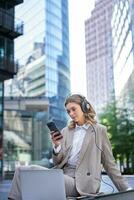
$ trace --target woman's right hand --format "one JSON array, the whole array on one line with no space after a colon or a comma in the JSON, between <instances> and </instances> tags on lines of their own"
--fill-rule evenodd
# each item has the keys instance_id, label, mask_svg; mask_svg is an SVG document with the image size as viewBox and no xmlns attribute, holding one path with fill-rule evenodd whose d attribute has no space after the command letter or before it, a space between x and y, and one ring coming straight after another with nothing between
<instances>
[{"instance_id":1,"label":"woman's right hand","mask_svg":"<svg viewBox=\"0 0 134 200\"><path fill-rule=\"evenodd\" d=\"M57 132L52 131L51 133L51 137L52 141L56 148L57 147L60 145L61 145L61 141L63 137L62 134L57 131Z\"/></svg>"}]
</instances>

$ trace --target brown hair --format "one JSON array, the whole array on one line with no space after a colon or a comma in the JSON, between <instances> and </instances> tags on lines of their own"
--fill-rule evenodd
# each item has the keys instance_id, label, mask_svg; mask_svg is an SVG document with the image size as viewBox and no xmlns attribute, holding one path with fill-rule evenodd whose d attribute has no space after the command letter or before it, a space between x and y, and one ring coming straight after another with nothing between
<instances>
[{"instance_id":1,"label":"brown hair","mask_svg":"<svg viewBox=\"0 0 134 200\"><path fill-rule=\"evenodd\" d=\"M86 98L83 96L78 94L74 94L68 97L67 98L65 102L65 108L67 104L70 103L74 102L75 103L79 105L80 105L81 109L82 107L82 102L85 101L89 104L89 110L88 108L87 112L84 112L85 122L88 124L96 124L97 122L95 119L96 114L93 108ZM71 121L70 122L68 126L70 128L75 128L76 124L73 120Z\"/></svg>"}]
</instances>

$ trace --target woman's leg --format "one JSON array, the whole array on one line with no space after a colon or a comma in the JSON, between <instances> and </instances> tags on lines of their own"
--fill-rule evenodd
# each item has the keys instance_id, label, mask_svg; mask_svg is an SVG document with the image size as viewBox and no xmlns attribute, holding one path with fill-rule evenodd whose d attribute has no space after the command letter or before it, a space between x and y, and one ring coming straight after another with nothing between
<instances>
[{"instance_id":1,"label":"woman's leg","mask_svg":"<svg viewBox=\"0 0 134 200\"><path fill-rule=\"evenodd\" d=\"M66 196L68 197L72 197L70 196L74 197L79 196L79 194L76 189L75 179L67 175L64 175L65 185Z\"/></svg>"},{"instance_id":2,"label":"woman's leg","mask_svg":"<svg viewBox=\"0 0 134 200\"><path fill-rule=\"evenodd\" d=\"M28 166L24 166L18 167L15 171L14 177L13 178L11 187L10 191L8 195L8 199L18 200L22 200L21 193L21 188L20 183L21 185L20 180L20 170L35 170L33 169L38 170L36 169L40 170L45 169L43 170L47 169L47 168L36 165L32 165Z\"/></svg>"},{"instance_id":3,"label":"woman's leg","mask_svg":"<svg viewBox=\"0 0 134 200\"><path fill-rule=\"evenodd\" d=\"M13 178L11 187L10 191L8 195L8 199L15 200L22 200L21 194L21 190L20 175L20 171L23 170L35 170L33 169L38 170L36 169L40 170L45 169L43 170L47 169L47 168L36 165L32 165L28 166L18 167L15 171L14 177ZM76 189L75 179L67 175L64 175L65 185L66 196L68 197L70 196L74 196L74 197L79 195Z\"/></svg>"}]
</instances>

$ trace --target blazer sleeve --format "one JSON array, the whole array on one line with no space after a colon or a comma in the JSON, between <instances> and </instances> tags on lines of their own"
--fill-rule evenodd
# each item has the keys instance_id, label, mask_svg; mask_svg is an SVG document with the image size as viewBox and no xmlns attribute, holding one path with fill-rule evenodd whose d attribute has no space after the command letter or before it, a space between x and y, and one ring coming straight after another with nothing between
<instances>
[{"instance_id":1,"label":"blazer sleeve","mask_svg":"<svg viewBox=\"0 0 134 200\"><path fill-rule=\"evenodd\" d=\"M56 153L53 151L52 157L54 165L59 165L62 161L64 158L64 150L65 152L64 148L65 150L65 145L66 135L64 131L64 129L62 129L61 133L63 136L63 138L61 142L61 149L59 153Z\"/></svg>"},{"instance_id":2,"label":"blazer sleeve","mask_svg":"<svg viewBox=\"0 0 134 200\"><path fill-rule=\"evenodd\" d=\"M111 144L108 138L107 133L106 127L104 127L102 131L102 153L101 151L102 157L102 163L108 175L111 179L119 191L123 191L128 189L130 187L126 179L125 180L123 176L122 176L120 171L117 166L115 162L115 160L113 156L111 145Z\"/></svg>"}]
</instances>

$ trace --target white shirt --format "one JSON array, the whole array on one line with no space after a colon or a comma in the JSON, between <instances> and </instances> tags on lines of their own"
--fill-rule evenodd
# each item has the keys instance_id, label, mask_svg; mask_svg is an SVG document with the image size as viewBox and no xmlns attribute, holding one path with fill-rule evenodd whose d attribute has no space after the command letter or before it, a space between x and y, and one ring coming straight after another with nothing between
<instances>
[{"instance_id":1,"label":"white shirt","mask_svg":"<svg viewBox=\"0 0 134 200\"><path fill-rule=\"evenodd\" d=\"M79 157L80 152L82 145L86 132L86 131L89 127L91 125L87 124L82 125L84 126L78 126L77 124L74 132L73 143L69 159L68 158L68 163L71 165L76 165ZM59 152L61 149L61 145L60 145L56 148L54 148L55 153L59 153Z\"/></svg>"}]
</instances>

